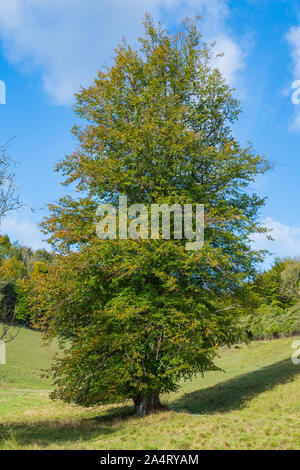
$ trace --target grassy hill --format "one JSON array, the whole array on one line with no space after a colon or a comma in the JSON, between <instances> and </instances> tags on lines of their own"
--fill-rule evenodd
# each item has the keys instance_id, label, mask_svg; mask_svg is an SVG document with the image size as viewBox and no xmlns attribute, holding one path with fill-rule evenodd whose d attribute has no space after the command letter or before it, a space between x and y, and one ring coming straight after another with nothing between
<instances>
[{"instance_id":1,"label":"grassy hill","mask_svg":"<svg viewBox=\"0 0 300 470\"><path fill-rule=\"evenodd\" d=\"M130 405L104 406L89 409L50 401L47 395L52 386L49 380L40 377L41 370L48 366L56 346L42 347L41 334L28 330L21 330L17 338L7 345L7 365L0 365L0 449L284 449L300 449L300 367L291 363L291 344L296 338L285 338L272 341L256 342L238 349L222 349L218 364L225 372L212 372L184 384L179 392L167 398L170 411L164 412L141 419L131 416L132 409Z\"/></svg>"}]
</instances>

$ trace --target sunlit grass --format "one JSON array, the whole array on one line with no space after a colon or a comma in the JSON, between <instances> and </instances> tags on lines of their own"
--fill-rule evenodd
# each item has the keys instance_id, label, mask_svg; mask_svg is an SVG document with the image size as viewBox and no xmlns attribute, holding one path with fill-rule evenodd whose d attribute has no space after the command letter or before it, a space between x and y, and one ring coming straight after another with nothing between
<instances>
[{"instance_id":1,"label":"sunlit grass","mask_svg":"<svg viewBox=\"0 0 300 470\"><path fill-rule=\"evenodd\" d=\"M45 379L40 378L40 370L47 367L55 346L42 349L40 334L23 329L16 340L8 345L7 366L0 366L0 444L0 449L232 449L300 449L300 367L291 363L291 344L296 338L287 338L265 342L257 342L239 349L223 349L217 364L226 371L209 373L203 378L198 376L191 382L184 383L180 391L165 399L168 403L170 411L160 413L141 419L133 418L131 403L118 406L105 406L87 409L50 401L47 395L51 384Z\"/></svg>"}]
</instances>

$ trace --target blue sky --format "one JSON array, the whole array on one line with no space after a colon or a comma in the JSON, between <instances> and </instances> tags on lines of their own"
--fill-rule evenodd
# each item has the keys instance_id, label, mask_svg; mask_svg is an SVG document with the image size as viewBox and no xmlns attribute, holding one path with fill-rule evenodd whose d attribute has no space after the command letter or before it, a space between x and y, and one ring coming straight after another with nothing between
<instances>
[{"instance_id":1,"label":"blue sky","mask_svg":"<svg viewBox=\"0 0 300 470\"><path fill-rule=\"evenodd\" d=\"M252 186L258 193L269 197L260 217L273 231L274 242L270 243L260 237L255 238L256 247L266 247L279 256L300 256L300 212L297 205L300 200L300 163L299 154L300 132L300 105L292 103L293 82L300 79L300 2L291 0L239 1L209 0L0 0L0 80L5 81L7 89L6 105L0 104L0 144L15 136L10 148L10 156L17 161L16 178L25 208L9 216L1 222L1 232L34 248L45 246L37 225L46 213L45 205L58 199L64 190L60 184L60 176L54 172L54 165L75 147L76 143L69 132L76 119L72 109L73 95L81 85L88 85L98 70L111 65L114 48L124 35L130 43L135 43L142 30L141 23L146 10L173 32L177 28L182 18L199 14L203 17L201 27L205 41L216 40L216 51L225 53L216 63L240 99L243 112L233 130L243 144L251 140L256 150L276 163L276 168L270 175L259 178Z\"/></svg>"}]
</instances>

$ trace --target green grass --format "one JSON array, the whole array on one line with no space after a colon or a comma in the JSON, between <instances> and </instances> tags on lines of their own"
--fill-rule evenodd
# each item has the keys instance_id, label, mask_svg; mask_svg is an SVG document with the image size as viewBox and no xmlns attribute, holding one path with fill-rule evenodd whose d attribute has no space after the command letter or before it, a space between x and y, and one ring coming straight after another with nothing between
<instances>
[{"instance_id":1,"label":"green grass","mask_svg":"<svg viewBox=\"0 0 300 470\"><path fill-rule=\"evenodd\" d=\"M170 410L140 419L131 416L131 405L105 406L87 409L50 401L47 395L52 386L46 379L40 377L40 371L48 366L56 346L42 347L40 333L22 329L19 336L7 346L7 365L0 365L0 449L215 449L300 449L300 367L291 363L291 344L296 338L284 338L272 341L256 342L238 349L222 349L218 364L226 372L212 372L184 384L179 392L166 398Z\"/></svg>"}]
</instances>

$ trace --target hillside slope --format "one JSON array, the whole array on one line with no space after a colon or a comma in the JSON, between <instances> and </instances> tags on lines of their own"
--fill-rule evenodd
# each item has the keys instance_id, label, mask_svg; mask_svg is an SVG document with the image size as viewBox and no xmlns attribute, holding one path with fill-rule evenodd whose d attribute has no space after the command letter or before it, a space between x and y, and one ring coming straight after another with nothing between
<instances>
[{"instance_id":1,"label":"hillside slope","mask_svg":"<svg viewBox=\"0 0 300 470\"><path fill-rule=\"evenodd\" d=\"M51 356L56 349L55 345L46 348L41 346L41 334L23 329L16 339L7 346L7 365L0 365L0 449L236 449L300 449L299 419L300 415L300 366L291 364L292 342L298 338L285 338L272 341L256 342L238 349L223 349L217 363L225 372L208 373L204 378L198 377L191 382L185 382L179 392L167 398L170 411L139 419L129 416L133 409L129 406L105 406L87 409L50 401L47 394L51 387L50 381L40 377L40 371L48 366Z\"/></svg>"}]
</instances>

